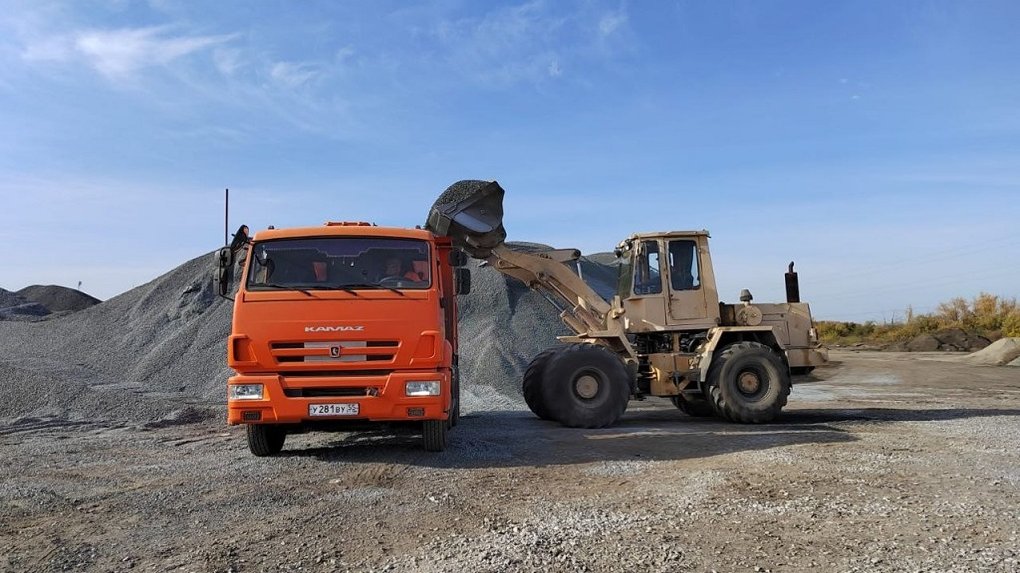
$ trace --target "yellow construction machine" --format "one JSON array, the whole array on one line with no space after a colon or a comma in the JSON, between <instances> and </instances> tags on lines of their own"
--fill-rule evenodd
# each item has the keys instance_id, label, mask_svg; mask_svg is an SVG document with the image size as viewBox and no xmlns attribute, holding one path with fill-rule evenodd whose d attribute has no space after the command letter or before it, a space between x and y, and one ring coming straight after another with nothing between
<instances>
[{"instance_id":1,"label":"yellow construction machine","mask_svg":"<svg viewBox=\"0 0 1020 573\"><path fill-rule=\"evenodd\" d=\"M805 374L828 359L826 349L819 343L807 303L800 303L798 281L792 262L786 275L787 303L755 303L745 288L738 304L720 303L711 261L708 231L679 231L635 234L620 242L616 250L620 272L618 291L610 302L598 295L575 271L580 252L574 248L522 253L506 246L503 222L503 190L496 181L464 180L451 185L432 206L426 227L437 235L448 236L469 255L543 293L557 307L564 323L576 334L559 338L567 343L545 351L533 359L523 378L523 396L536 416L572 427L596 428L614 424L626 410L629 400L653 396L669 397L678 408L693 416L719 416L737 423L764 423L775 419L787 402L793 375Z\"/></svg>"}]
</instances>

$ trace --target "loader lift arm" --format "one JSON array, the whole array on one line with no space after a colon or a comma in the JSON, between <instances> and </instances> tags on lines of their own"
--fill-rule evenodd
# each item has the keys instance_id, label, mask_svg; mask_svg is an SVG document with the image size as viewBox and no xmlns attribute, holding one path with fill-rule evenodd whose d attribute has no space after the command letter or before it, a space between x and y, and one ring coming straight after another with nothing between
<instances>
[{"instance_id":1,"label":"loader lift arm","mask_svg":"<svg viewBox=\"0 0 1020 573\"><path fill-rule=\"evenodd\" d=\"M487 261L489 265L504 274L515 278L542 295L560 312L560 317L566 326L575 332L575 336L559 338L565 341L579 342L584 341L602 344L628 358L637 359L637 354L626 335L621 311L615 310L577 274L563 263L576 262L581 257L577 249L561 249L530 253L512 250L503 243L492 249Z\"/></svg>"}]
</instances>

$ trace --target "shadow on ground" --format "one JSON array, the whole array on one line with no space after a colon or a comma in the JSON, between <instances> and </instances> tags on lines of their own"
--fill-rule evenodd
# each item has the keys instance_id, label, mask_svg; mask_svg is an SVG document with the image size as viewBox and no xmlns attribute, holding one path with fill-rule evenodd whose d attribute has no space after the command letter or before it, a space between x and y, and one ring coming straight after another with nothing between
<instances>
[{"instance_id":1,"label":"shadow on ground","mask_svg":"<svg viewBox=\"0 0 1020 573\"><path fill-rule=\"evenodd\" d=\"M612 461L647 461L692 459L808 443L843 443L856 441L853 430L861 424L889 424L907 421L936 421L997 416L1020 416L1018 409L944 409L910 410L868 408L864 409L809 409L788 411L775 423L763 425L740 425L709 418L692 418L670 409L641 409L627 413L616 426L604 429L573 429L537 419L528 411L479 413L463 418L460 425L451 431L447 451L431 454L422 449L419 435L387 431L345 434L314 433L289 437L283 456L313 457L324 462L396 463L439 468L468 468L565 465Z\"/></svg>"}]
</instances>

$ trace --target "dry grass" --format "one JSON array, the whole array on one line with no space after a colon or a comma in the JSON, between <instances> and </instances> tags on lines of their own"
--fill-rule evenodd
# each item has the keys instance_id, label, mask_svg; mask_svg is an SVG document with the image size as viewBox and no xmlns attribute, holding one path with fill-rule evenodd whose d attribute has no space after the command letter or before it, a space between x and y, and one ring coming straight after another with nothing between
<instances>
[{"instance_id":1,"label":"dry grass","mask_svg":"<svg viewBox=\"0 0 1020 573\"><path fill-rule=\"evenodd\" d=\"M960 297L941 303L932 314L915 314L911 308L906 309L906 321L881 324L871 321L863 323L830 321L817 321L816 327L822 340L826 343L847 345L862 342L884 343L908 340L918 335L953 328L958 328L993 340L1006 336L1020 336L1020 306L1015 298L1006 298L984 292L969 301Z\"/></svg>"}]
</instances>

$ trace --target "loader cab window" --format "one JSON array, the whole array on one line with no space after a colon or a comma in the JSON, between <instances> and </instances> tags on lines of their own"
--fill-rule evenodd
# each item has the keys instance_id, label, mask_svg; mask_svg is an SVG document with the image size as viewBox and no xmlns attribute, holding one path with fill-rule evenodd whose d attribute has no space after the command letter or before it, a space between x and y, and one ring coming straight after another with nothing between
<instances>
[{"instance_id":1,"label":"loader cab window","mask_svg":"<svg viewBox=\"0 0 1020 573\"><path fill-rule=\"evenodd\" d=\"M634 295L641 295L658 294L662 292L662 284L660 266L660 256L658 242L654 240L641 242L636 259L634 273Z\"/></svg>"},{"instance_id":2,"label":"loader cab window","mask_svg":"<svg viewBox=\"0 0 1020 573\"><path fill-rule=\"evenodd\" d=\"M700 288L700 275L698 265L697 246L695 240L672 240L669 244L669 258L670 280L673 290L695 290Z\"/></svg>"}]
</instances>

